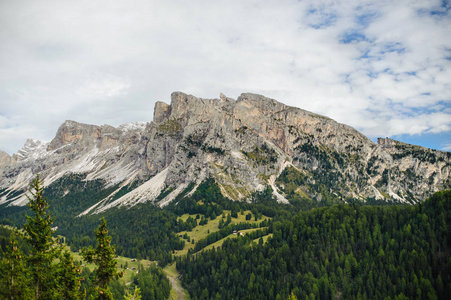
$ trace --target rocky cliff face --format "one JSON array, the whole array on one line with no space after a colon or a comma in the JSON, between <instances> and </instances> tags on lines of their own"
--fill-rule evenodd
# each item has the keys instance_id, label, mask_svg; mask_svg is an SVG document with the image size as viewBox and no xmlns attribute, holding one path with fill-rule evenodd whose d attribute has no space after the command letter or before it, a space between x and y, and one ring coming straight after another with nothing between
<instances>
[{"instance_id":1,"label":"rocky cliff face","mask_svg":"<svg viewBox=\"0 0 451 300\"><path fill-rule=\"evenodd\" d=\"M269 184L278 200L284 202L293 199L307 199L318 201L374 198L408 202L412 203L424 199L433 192L450 186L450 153L427 149L387 139L380 139L376 144L352 128L320 115L285 105L274 100L256 94L242 94L236 101L221 94L220 99L203 99L178 92L171 94L171 104L156 102L153 121L147 124L139 123L129 124L118 127L89 125L68 121L61 125L54 139L49 143L29 140L21 150L13 157L0 153L0 202L21 206L27 201L22 192L38 171L47 185L69 173L87 173L86 180L104 179L107 186L117 186L116 191L93 207L86 209L85 213L99 212L115 206L130 205L147 201L155 201L164 206L189 187L194 188L207 177L214 177L224 195L234 200L247 200L255 191L262 190ZM145 182L120 197L114 196L123 186L135 186L133 182Z\"/></svg>"}]
</instances>

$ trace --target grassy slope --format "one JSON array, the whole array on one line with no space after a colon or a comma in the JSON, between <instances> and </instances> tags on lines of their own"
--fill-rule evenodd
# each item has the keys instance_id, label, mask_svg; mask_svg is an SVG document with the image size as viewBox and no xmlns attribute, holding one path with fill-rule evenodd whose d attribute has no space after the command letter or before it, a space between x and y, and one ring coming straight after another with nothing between
<instances>
[{"instance_id":1,"label":"grassy slope","mask_svg":"<svg viewBox=\"0 0 451 300\"><path fill-rule=\"evenodd\" d=\"M176 234L183 236L186 233L190 238L191 242L194 239L195 244L199 240L205 238L209 234L219 230L218 226L219 222L222 218L222 214L213 220L209 220L206 225L199 226L199 225L192 229L192 231L183 231ZM265 220L270 218L265 216L255 222L253 216L251 220L246 221L245 217L251 211L247 210L242 214L238 212L238 218L232 218L231 224L248 223L253 224L257 224ZM186 255L189 249L193 249L195 245L185 239L186 243L184 249L175 252L175 256ZM223 241L228 238L237 236L232 234L227 237L221 240L214 243L215 247L221 246ZM184 221L190 216L194 218L197 216L195 215L184 214L180 218ZM226 221L227 216L227 215L232 213L230 211L224 210L224 214L226 217L222 220Z\"/></svg>"},{"instance_id":2,"label":"grassy slope","mask_svg":"<svg viewBox=\"0 0 451 300\"><path fill-rule=\"evenodd\" d=\"M132 274L137 272L138 265L141 264L146 267L156 263L148 260L138 260L132 261L132 258L119 256L116 258L117 264L117 269L120 271L125 271L124 275L119 281L126 283L131 281ZM72 252L73 257L76 262L80 262L81 261L83 265L91 271L96 267L96 265L87 263L84 261L80 253L76 252ZM126 263L127 265L127 269L124 269ZM135 270L132 269L135 268ZM122 269L121 267L122 264Z\"/></svg>"}]
</instances>

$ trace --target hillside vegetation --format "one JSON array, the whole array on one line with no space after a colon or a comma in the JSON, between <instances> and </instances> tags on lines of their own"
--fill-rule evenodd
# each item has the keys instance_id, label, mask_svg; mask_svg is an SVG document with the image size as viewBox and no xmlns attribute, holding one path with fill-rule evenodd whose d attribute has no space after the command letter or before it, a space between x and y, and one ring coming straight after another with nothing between
<instances>
[{"instance_id":1,"label":"hillside vegetation","mask_svg":"<svg viewBox=\"0 0 451 300\"><path fill-rule=\"evenodd\" d=\"M270 229L273 234L264 245L263 240L257 244L246 236L224 241L222 247L177 259L177 268L182 274L182 282L193 298L238 299L285 299L292 294L299 299L333 299L338 297L344 299L447 299L451 291L451 191L437 193L425 202L415 206L366 206L341 204L299 213L288 219L271 223Z\"/></svg>"},{"instance_id":2,"label":"hillside vegetation","mask_svg":"<svg viewBox=\"0 0 451 300\"><path fill-rule=\"evenodd\" d=\"M145 300L148 294L158 299L175 297L175 292L170 293L171 283L178 288L178 295L185 294L176 282L180 281L192 299L261 299L287 299L290 295L302 299L385 299L446 299L451 292L451 191L440 192L421 204L413 205L376 205L355 201L349 204L334 204L307 199L291 182L293 178L302 180L302 176L290 168L276 184L299 198L288 204L278 204L270 188L253 194L248 202L233 202L223 197L217 184L211 178L205 181L188 197L190 187L164 209L148 204L140 204L130 208L112 209L100 215L93 215L76 218L71 210L62 205L54 205L53 212L58 229L55 234L66 236L66 241L77 254L72 254L77 268L84 263L82 288L88 290L93 281L93 265L86 264L77 253L81 247L95 245L96 238L93 234L101 216L108 220L108 229L117 250L117 271L126 271L125 278L110 281L109 287L115 299L121 299L135 287L139 287ZM2 223L20 227L24 211L14 207L13 213L2 219ZM1 228L0 233L1 257L7 249L9 229ZM26 255L31 249L19 238L17 242ZM46 195L54 195L51 188ZM58 221L60 215L65 217Z\"/></svg>"}]
</instances>

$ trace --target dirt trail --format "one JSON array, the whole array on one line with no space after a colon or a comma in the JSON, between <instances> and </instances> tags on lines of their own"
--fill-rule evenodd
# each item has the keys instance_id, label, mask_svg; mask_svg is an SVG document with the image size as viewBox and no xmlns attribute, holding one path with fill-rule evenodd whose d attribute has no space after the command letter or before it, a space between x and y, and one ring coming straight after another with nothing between
<instances>
[{"instance_id":1,"label":"dirt trail","mask_svg":"<svg viewBox=\"0 0 451 300\"><path fill-rule=\"evenodd\" d=\"M171 283L173 289L176 291L177 295L177 300L181 300L186 299L185 296L184 290L181 288L179 280L174 277L167 274L168 277Z\"/></svg>"}]
</instances>

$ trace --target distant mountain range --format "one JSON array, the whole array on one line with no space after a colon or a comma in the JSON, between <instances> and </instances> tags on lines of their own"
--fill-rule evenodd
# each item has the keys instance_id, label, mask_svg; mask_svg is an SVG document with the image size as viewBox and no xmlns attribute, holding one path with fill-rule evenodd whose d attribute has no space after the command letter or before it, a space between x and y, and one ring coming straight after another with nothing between
<instances>
[{"instance_id":1,"label":"distant mountain range","mask_svg":"<svg viewBox=\"0 0 451 300\"><path fill-rule=\"evenodd\" d=\"M25 193L31 180L39 173L46 187L71 174L83 174L83 181L102 180L104 188L113 191L106 197L96 199L96 204L86 209L82 214L98 213L113 207L133 205L144 202L152 202L164 207L182 193L191 194L203 180L213 177L224 196L237 201L246 201L257 191L262 191L269 186L279 202L300 201L324 201L377 200L412 203L420 202L436 191L451 187L451 153L410 145L387 138L380 138L376 144L355 129L326 117L280 103L260 95L246 93L234 100L221 94L219 99L203 99L175 91L171 96L171 104L156 102L153 121L149 123L129 123L116 128L108 125L98 126L66 121L59 128L54 139L48 143L29 139L23 148L13 155L0 152L0 204L21 206L27 203Z\"/></svg>"}]
</instances>

